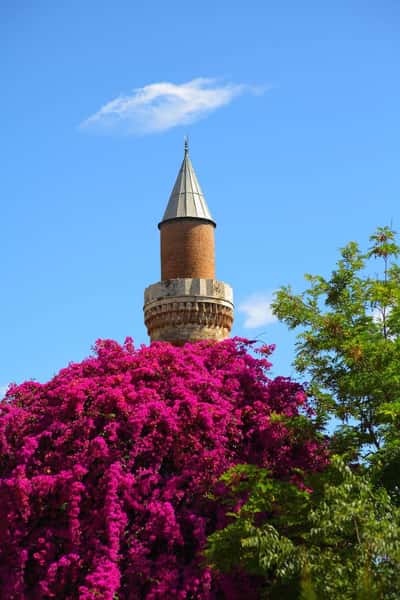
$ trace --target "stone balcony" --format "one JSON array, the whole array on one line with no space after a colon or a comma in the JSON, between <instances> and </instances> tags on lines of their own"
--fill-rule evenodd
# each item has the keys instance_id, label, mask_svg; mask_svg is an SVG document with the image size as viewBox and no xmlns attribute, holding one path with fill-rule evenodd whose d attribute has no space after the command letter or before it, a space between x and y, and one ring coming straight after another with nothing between
<instances>
[{"instance_id":1,"label":"stone balcony","mask_svg":"<svg viewBox=\"0 0 400 600\"><path fill-rule=\"evenodd\" d=\"M149 286L144 292L144 319L151 341L166 341L180 345L187 341L191 342L205 339L222 340L229 336L233 321L234 308L232 288L226 283L211 279L195 279L184 278L165 280Z\"/></svg>"}]
</instances>

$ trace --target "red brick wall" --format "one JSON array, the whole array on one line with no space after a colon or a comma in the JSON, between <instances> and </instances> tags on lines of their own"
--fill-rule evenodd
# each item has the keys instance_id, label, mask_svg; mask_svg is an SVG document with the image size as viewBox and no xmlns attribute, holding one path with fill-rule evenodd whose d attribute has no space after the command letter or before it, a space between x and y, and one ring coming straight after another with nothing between
<instances>
[{"instance_id":1,"label":"red brick wall","mask_svg":"<svg viewBox=\"0 0 400 600\"><path fill-rule=\"evenodd\" d=\"M179 219L164 223L160 225L161 244L161 280L177 278L204 278L215 279L215 255L214 226L210 223L192 220Z\"/></svg>"}]
</instances>

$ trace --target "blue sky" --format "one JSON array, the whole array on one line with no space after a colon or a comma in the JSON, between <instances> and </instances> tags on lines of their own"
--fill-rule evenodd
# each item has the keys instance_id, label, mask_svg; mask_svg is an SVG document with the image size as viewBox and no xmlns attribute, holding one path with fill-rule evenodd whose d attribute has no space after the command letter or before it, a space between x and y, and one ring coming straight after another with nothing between
<instances>
[{"instance_id":1,"label":"blue sky","mask_svg":"<svg viewBox=\"0 0 400 600\"><path fill-rule=\"evenodd\" d=\"M293 337L279 323L262 323L266 300L278 286L289 283L302 290L304 272L328 274L337 258L337 249L353 238L364 244L376 226L391 223L399 230L400 5L396 0L316 2L214 1L190 2L76 1L67 2L4 0L0 7L1 91L1 264L0 329L1 333L0 386L30 378L44 381L69 362L84 358L97 338L134 336L136 343L148 343L142 316L143 289L159 279L159 244L157 228L182 159L184 134L189 135L193 163L217 225L217 276L234 287L237 309L234 333L277 344L274 374L292 375Z\"/></svg>"}]
</instances>

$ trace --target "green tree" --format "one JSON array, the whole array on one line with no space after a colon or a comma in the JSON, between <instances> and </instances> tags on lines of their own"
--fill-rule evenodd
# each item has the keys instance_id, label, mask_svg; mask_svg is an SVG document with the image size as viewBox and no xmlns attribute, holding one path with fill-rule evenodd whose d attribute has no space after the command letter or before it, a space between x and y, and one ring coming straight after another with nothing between
<instances>
[{"instance_id":1,"label":"green tree","mask_svg":"<svg viewBox=\"0 0 400 600\"><path fill-rule=\"evenodd\" d=\"M353 461L361 459L374 465L376 474L394 494L400 494L400 451L398 429L400 414L400 269L396 261L400 251L394 231L387 227L381 227L370 237L371 247L363 253L355 242L351 242L341 250L341 256L336 268L328 278L317 275L305 275L310 287L296 295L289 286L281 288L276 294L273 306L274 313L292 329L298 329L295 362L296 370L309 380L308 391L314 399L319 424L340 423L332 439L332 449Z\"/></svg>"},{"instance_id":2,"label":"green tree","mask_svg":"<svg viewBox=\"0 0 400 600\"><path fill-rule=\"evenodd\" d=\"M239 466L228 472L223 478L235 499L247 491L248 499L239 511L231 513L232 521L226 528L210 536L206 557L211 566L224 572L229 572L237 568L264 579L264 597L269 599L334 600L395 600L399 598L400 582L400 509L395 506L385 488L376 488L365 475L356 474L337 456L325 472L307 479L314 491L303 490L293 484L274 480L266 470L248 465Z\"/></svg>"}]
</instances>

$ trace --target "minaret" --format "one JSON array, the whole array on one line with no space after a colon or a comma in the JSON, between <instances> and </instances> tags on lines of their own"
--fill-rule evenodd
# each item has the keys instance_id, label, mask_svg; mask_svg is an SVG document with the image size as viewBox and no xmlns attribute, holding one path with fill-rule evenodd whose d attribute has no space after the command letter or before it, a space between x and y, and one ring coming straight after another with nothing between
<instances>
[{"instance_id":1,"label":"minaret","mask_svg":"<svg viewBox=\"0 0 400 600\"><path fill-rule=\"evenodd\" d=\"M184 343L207 339L222 340L229 336L233 320L233 295L231 286L215 279L215 252L214 233L216 225L211 215L190 160L187 140L186 139L183 161L162 220L159 224L161 248L161 281L146 288L144 296L144 319L151 341L166 341L179 345Z\"/></svg>"}]
</instances>

